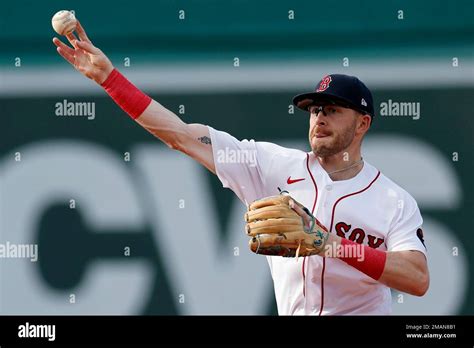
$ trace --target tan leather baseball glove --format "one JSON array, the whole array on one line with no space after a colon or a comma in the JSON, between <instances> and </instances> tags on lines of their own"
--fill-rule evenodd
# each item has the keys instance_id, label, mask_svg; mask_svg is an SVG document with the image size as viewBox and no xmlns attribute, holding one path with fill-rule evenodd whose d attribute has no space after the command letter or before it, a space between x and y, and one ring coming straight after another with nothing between
<instances>
[{"instance_id":1,"label":"tan leather baseball glove","mask_svg":"<svg viewBox=\"0 0 474 348\"><path fill-rule=\"evenodd\" d=\"M252 251L258 254L271 255L289 257L307 256L318 254L322 251L329 235L326 228L312 215L308 209L296 201L289 194L283 193L279 195L268 197L254 201L249 207L244 217L246 222L246 231L248 236L252 237L249 242L249 246Z\"/></svg>"}]
</instances>

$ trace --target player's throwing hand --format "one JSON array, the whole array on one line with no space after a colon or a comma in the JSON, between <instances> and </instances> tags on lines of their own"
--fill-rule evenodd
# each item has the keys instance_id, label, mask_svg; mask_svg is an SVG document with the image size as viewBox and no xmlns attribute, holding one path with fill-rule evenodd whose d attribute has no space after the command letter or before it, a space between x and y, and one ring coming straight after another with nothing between
<instances>
[{"instance_id":1,"label":"player's throwing hand","mask_svg":"<svg viewBox=\"0 0 474 348\"><path fill-rule=\"evenodd\" d=\"M57 46L57 50L59 54L85 76L93 80L99 84L102 84L113 70L114 68L111 62L101 50L93 45L79 21L77 21L76 31L79 37L79 41L73 33L66 35L73 48L70 47L57 38L53 37L53 43Z\"/></svg>"}]
</instances>

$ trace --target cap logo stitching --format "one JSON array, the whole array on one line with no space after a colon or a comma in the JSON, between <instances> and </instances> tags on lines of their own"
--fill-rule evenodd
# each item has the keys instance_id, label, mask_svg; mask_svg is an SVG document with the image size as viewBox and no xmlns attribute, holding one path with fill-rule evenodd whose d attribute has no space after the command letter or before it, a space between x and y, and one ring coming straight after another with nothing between
<instances>
[{"instance_id":1,"label":"cap logo stitching","mask_svg":"<svg viewBox=\"0 0 474 348\"><path fill-rule=\"evenodd\" d=\"M367 107L367 104L364 98L362 98L361 102L361 106L362 105Z\"/></svg>"},{"instance_id":2,"label":"cap logo stitching","mask_svg":"<svg viewBox=\"0 0 474 348\"><path fill-rule=\"evenodd\" d=\"M321 92L326 90L329 86L331 81L332 81L331 76L327 75L326 75L322 80L319 85L319 86L316 90L316 92Z\"/></svg>"}]
</instances>

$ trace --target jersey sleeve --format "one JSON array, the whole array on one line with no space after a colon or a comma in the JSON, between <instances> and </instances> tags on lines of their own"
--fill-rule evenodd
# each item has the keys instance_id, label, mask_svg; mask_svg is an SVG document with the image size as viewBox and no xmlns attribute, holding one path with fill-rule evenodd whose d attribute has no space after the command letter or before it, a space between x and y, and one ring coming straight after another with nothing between
<instances>
[{"instance_id":1,"label":"jersey sleeve","mask_svg":"<svg viewBox=\"0 0 474 348\"><path fill-rule=\"evenodd\" d=\"M279 145L265 142L257 142L253 140L239 140L225 132L218 131L208 126L210 134L216 173L223 186L232 190L244 204L249 204L255 200L265 196L266 181L269 176L269 171L274 157L278 152Z\"/></svg>"},{"instance_id":2,"label":"jersey sleeve","mask_svg":"<svg viewBox=\"0 0 474 348\"><path fill-rule=\"evenodd\" d=\"M400 204L399 213L395 218L395 219L388 234L387 247L387 251L393 251L416 250L421 252L426 255L427 251L423 237L423 232L422 228L423 220L420 211L416 202L407 192L402 199L399 200Z\"/></svg>"}]
</instances>

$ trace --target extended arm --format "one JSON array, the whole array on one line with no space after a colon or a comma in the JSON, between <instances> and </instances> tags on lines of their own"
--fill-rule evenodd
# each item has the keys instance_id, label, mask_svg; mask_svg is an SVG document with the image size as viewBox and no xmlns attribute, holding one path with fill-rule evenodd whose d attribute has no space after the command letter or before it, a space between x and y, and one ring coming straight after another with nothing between
<instances>
[{"instance_id":1,"label":"extended arm","mask_svg":"<svg viewBox=\"0 0 474 348\"><path fill-rule=\"evenodd\" d=\"M203 165L212 172L215 173L215 169L209 130L206 126L199 124L186 124L180 118L157 102L154 99L140 116L136 120L142 127L161 140L171 148L182 152L188 155Z\"/></svg>"},{"instance_id":2,"label":"extended arm","mask_svg":"<svg viewBox=\"0 0 474 348\"><path fill-rule=\"evenodd\" d=\"M103 87L116 103L133 118L136 122L171 148L181 151L199 162L215 174L215 169L209 131L206 126L198 124L186 124L175 114L147 96L132 84L114 68L111 62L103 52L92 44L80 23L78 22L76 30L79 40L72 34L66 35L73 48L69 47L58 39L54 37L53 42L57 47L57 52L77 70Z\"/></svg>"}]
</instances>

